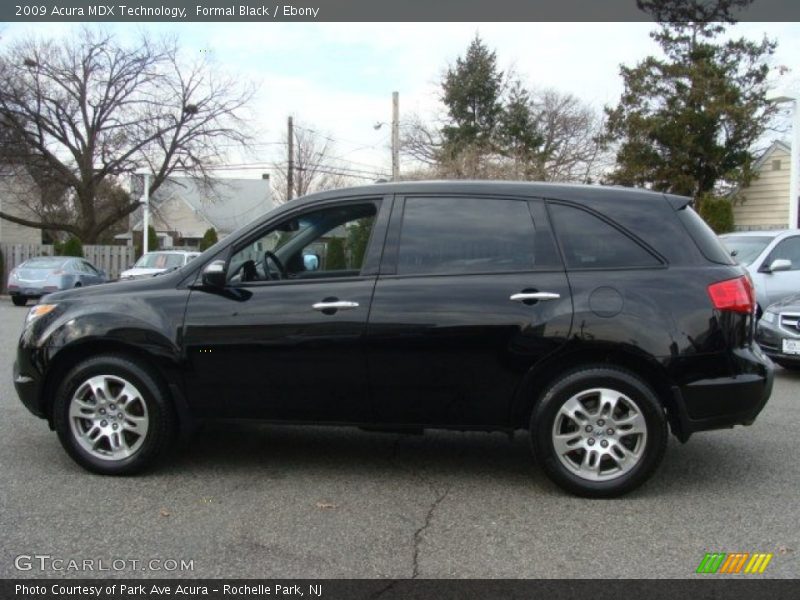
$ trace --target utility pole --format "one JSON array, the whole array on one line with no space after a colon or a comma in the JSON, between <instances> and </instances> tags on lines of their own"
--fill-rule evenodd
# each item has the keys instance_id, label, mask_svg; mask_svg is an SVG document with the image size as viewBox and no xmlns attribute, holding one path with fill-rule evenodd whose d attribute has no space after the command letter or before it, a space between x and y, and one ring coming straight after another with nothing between
<instances>
[{"instance_id":1,"label":"utility pole","mask_svg":"<svg viewBox=\"0 0 800 600\"><path fill-rule=\"evenodd\" d=\"M287 179L287 201L292 199L294 194L294 146L293 123L293 117L289 116L288 121L287 135L288 143L288 156Z\"/></svg>"},{"instance_id":2,"label":"utility pole","mask_svg":"<svg viewBox=\"0 0 800 600\"><path fill-rule=\"evenodd\" d=\"M392 94L392 113L391 136L392 168L392 180L396 182L399 178L399 92L395 91Z\"/></svg>"},{"instance_id":3,"label":"utility pole","mask_svg":"<svg viewBox=\"0 0 800 600\"><path fill-rule=\"evenodd\" d=\"M146 254L149 250L149 228L150 206L149 189L151 173L146 170L142 170L135 173L142 176L143 186L143 213L142 244L143 254Z\"/></svg>"}]
</instances>

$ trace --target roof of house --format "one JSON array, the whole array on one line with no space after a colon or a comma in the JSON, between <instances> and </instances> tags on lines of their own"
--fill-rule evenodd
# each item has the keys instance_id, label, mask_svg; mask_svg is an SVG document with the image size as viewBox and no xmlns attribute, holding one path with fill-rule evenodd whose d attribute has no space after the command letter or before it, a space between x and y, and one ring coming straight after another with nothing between
<instances>
[{"instance_id":1,"label":"roof of house","mask_svg":"<svg viewBox=\"0 0 800 600\"><path fill-rule=\"evenodd\" d=\"M776 140L766 149L755 163L754 162L753 168L757 170L767 161L774 151L779 149L791 154L791 147L786 143L782 141Z\"/></svg>"},{"instance_id":2,"label":"roof of house","mask_svg":"<svg viewBox=\"0 0 800 600\"><path fill-rule=\"evenodd\" d=\"M229 233L248 223L270 210L273 206L269 179L215 179L212 186L206 186L201 180L185 177L170 177L154 193L151 200L153 204L159 204L175 199L184 201L197 213L198 217L208 222L220 233ZM141 228L141 221L136 224L134 229Z\"/></svg>"}]
</instances>

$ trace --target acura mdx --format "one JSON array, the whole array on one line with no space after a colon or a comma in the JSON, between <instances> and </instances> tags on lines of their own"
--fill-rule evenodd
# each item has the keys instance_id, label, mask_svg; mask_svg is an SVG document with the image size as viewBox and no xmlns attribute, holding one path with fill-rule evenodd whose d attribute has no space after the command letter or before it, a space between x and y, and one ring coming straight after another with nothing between
<instances>
[{"instance_id":1,"label":"acura mdx","mask_svg":"<svg viewBox=\"0 0 800 600\"><path fill-rule=\"evenodd\" d=\"M751 424L767 402L772 386L772 364L753 341L755 301L752 281L682 196L613 187L494 182L417 182L382 184L315 194L283 205L226 238L183 267L158 277L49 294L30 310L19 344L13 379L21 399L34 414L47 420L72 458L87 469L104 474L131 474L151 465L178 434L207 419L255 419L287 423L344 424L395 432L435 429L528 432L538 464L559 486L583 496L617 496L642 484L663 460L669 431L684 443L694 432Z\"/></svg>"}]
</instances>

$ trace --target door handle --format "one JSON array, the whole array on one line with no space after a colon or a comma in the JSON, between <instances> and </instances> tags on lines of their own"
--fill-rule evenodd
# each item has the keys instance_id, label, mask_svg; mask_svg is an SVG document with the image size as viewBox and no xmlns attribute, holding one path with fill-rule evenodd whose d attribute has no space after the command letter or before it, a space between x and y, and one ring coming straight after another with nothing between
<instances>
[{"instance_id":1,"label":"door handle","mask_svg":"<svg viewBox=\"0 0 800 600\"><path fill-rule=\"evenodd\" d=\"M319 311L351 310L359 307L359 303L351 301L322 301L324 302L319 302L312 305L312 309Z\"/></svg>"},{"instance_id":2,"label":"door handle","mask_svg":"<svg viewBox=\"0 0 800 600\"><path fill-rule=\"evenodd\" d=\"M519 302L560 299L560 293L544 292L522 292L513 294L510 296L510 300Z\"/></svg>"}]
</instances>

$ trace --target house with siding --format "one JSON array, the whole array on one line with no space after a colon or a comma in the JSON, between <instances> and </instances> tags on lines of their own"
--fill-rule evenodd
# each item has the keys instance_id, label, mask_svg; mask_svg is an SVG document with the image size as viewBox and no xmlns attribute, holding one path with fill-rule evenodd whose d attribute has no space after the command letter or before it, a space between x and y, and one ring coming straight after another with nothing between
<instances>
[{"instance_id":1,"label":"house with siding","mask_svg":"<svg viewBox=\"0 0 800 600\"><path fill-rule=\"evenodd\" d=\"M150 204L151 208L150 223L159 239L159 247L185 247L196 248L206 231L211 228L215 229L220 239L270 210L273 206L269 179L265 176L260 179L216 179L211 187L196 179L181 177L169 177L151 197ZM129 231L114 237L132 244L133 232L143 230L143 216L140 208L131 215Z\"/></svg>"},{"instance_id":2,"label":"house with siding","mask_svg":"<svg viewBox=\"0 0 800 600\"><path fill-rule=\"evenodd\" d=\"M39 219L25 204L24 197L39 194L39 189L26 170L7 166L0 166L0 212L25 219L34 220ZM0 244L42 244L42 233L40 229L29 227L0 218Z\"/></svg>"},{"instance_id":3,"label":"house with siding","mask_svg":"<svg viewBox=\"0 0 800 600\"><path fill-rule=\"evenodd\" d=\"M789 227L789 193L791 161L791 149L789 145L777 140L767 149L754 166L759 176L747 186L739 189L733 197L733 206L735 230L756 230L783 229Z\"/></svg>"}]
</instances>

